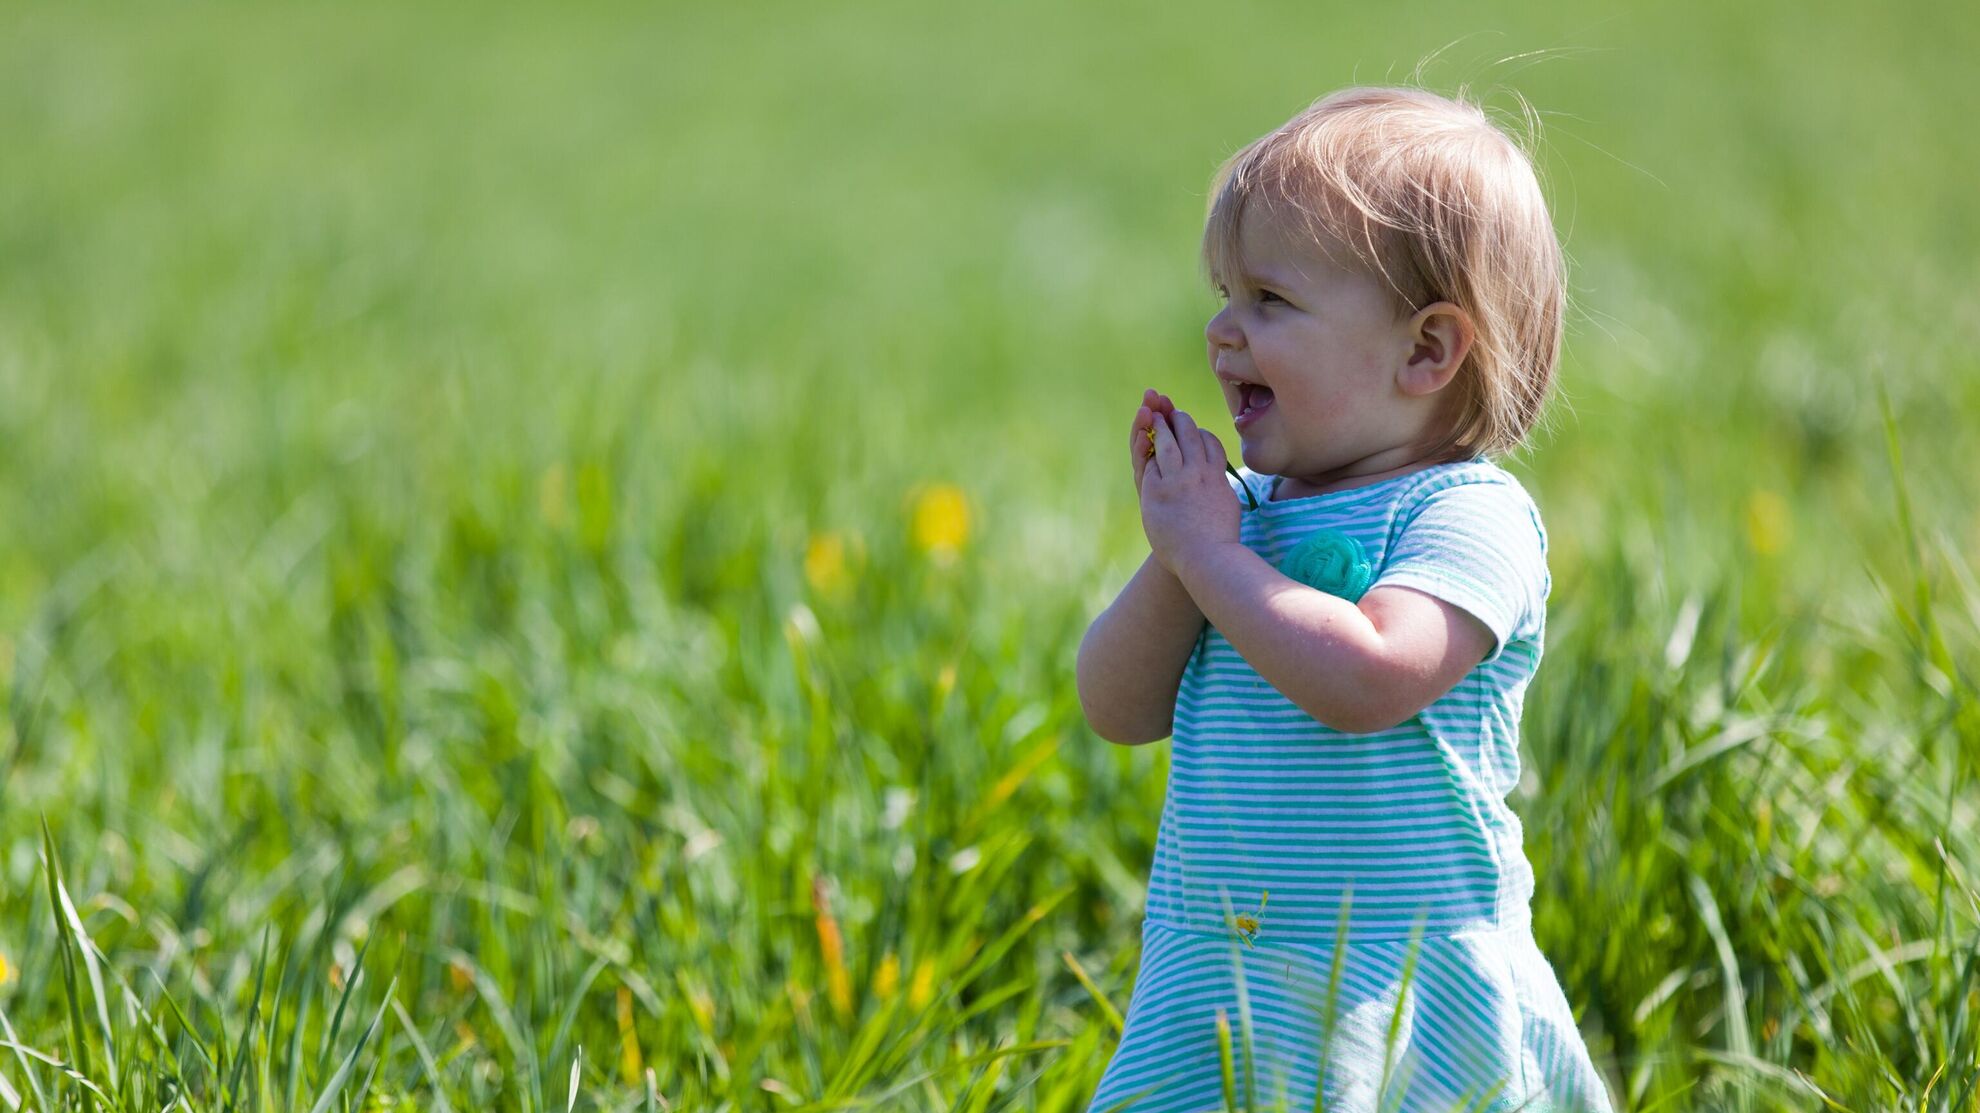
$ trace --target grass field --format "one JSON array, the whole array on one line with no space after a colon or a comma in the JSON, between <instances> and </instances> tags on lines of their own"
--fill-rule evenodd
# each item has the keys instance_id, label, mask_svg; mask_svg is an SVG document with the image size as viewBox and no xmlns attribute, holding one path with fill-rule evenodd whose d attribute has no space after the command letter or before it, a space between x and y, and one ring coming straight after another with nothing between
<instances>
[{"instance_id":1,"label":"grass field","mask_svg":"<svg viewBox=\"0 0 1980 1113\"><path fill-rule=\"evenodd\" d=\"M1125 12L1020 1L1009 5L582 5L569 9L5 6L0 21L0 689L0 1108L267 1109L1081 1110L1114 1046L1136 967L1140 905L1167 773L1167 747L1116 748L1086 731L1072 683L1079 634L1145 554L1121 440L1143 386L1166 389L1228 440L1200 331L1214 304L1193 257L1209 176L1223 156L1334 86L1408 79L1472 88L1516 118L1515 89L1544 113L1539 157L1574 268L1562 395L1533 451L1510 462L1547 515L1554 581L1545 661L1527 702L1521 813L1538 881L1534 926L1623 1109L1980 1109L1980 895L1979 515L1980 223L1971 79L1980 21L1971 5L1677 4L1631 9L1260 5Z\"/></svg>"}]
</instances>

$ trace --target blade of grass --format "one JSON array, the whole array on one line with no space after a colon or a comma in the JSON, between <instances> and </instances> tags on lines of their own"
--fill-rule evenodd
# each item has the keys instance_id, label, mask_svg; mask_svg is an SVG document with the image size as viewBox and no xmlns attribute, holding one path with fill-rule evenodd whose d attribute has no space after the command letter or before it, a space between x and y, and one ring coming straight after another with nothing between
<instances>
[{"instance_id":1,"label":"blade of grass","mask_svg":"<svg viewBox=\"0 0 1980 1113\"><path fill-rule=\"evenodd\" d=\"M60 866L52 841L52 835L44 815L41 820L50 905L57 924L57 940L67 1000L69 1019L68 1031L72 1062L85 1077L91 1072L75 973L74 942L69 924L62 911Z\"/></svg>"},{"instance_id":2,"label":"blade of grass","mask_svg":"<svg viewBox=\"0 0 1980 1113\"><path fill-rule=\"evenodd\" d=\"M276 1035L282 1016L282 1006L289 990L292 968L290 947L285 943L277 957L278 979L268 1012L268 1029L263 1042L264 1052L258 1061L256 1073L255 1106L256 1110L276 1108L273 1090L273 1073L279 1050Z\"/></svg>"},{"instance_id":3,"label":"blade of grass","mask_svg":"<svg viewBox=\"0 0 1980 1113\"><path fill-rule=\"evenodd\" d=\"M1069 1039L1049 1039L997 1049L951 1061L898 1082L876 1095L850 1097L818 1101L797 1107L787 1113L820 1113L878 1105L888 1109L896 1097L934 1078L959 1070L963 1070L999 1057L1067 1047L1076 1041ZM660 1102L663 1111L668 1107L663 1097Z\"/></svg>"},{"instance_id":4,"label":"blade of grass","mask_svg":"<svg viewBox=\"0 0 1980 1113\"><path fill-rule=\"evenodd\" d=\"M1244 1109L1249 1113L1257 1110L1257 1103L1255 1082L1256 1062L1253 1043L1252 1024L1242 953L1239 948L1239 938L1234 931L1226 940L1231 963L1238 1014L1238 1033L1244 1064ZM1224 912L1224 922L1234 926L1237 922L1227 891L1220 888L1219 892Z\"/></svg>"},{"instance_id":5,"label":"blade of grass","mask_svg":"<svg viewBox=\"0 0 1980 1113\"><path fill-rule=\"evenodd\" d=\"M330 1022L323 1034L316 1065L316 1073L319 1077L327 1066L329 1051L340 1028L350 996L362 975L363 961L372 937L367 935L354 958L351 970L344 974L344 985Z\"/></svg>"},{"instance_id":6,"label":"blade of grass","mask_svg":"<svg viewBox=\"0 0 1980 1113\"><path fill-rule=\"evenodd\" d=\"M219 1067L201 1040L198 1033L155 971L149 971L159 988L161 999L165 1001L180 1025L181 1032L199 1053L216 1085L221 1081Z\"/></svg>"},{"instance_id":7,"label":"blade of grass","mask_svg":"<svg viewBox=\"0 0 1980 1113\"><path fill-rule=\"evenodd\" d=\"M467 969L486 1007L529 1081L525 1090L524 1110L534 1109L543 1092L539 1066L533 1048L526 1039L499 986L488 972L467 953L451 948L447 955Z\"/></svg>"},{"instance_id":8,"label":"blade of grass","mask_svg":"<svg viewBox=\"0 0 1980 1113\"><path fill-rule=\"evenodd\" d=\"M553 1063L561 1058L577 1015L581 1008L592 985L600 974L611 962L606 956L598 956L585 970L567 1001L551 1044L547 1059Z\"/></svg>"},{"instance_id":9,"label":"blade of grass","mask_svg":"<svg viewBox=\"0 0 1980 1113\"><path fill-rule=\"evenodd\" d=\"M1062 952L1062 958L1077 980L1086 990L1101 1010L1103 1016L1114 1030L1117 1036L1124 1035L1124 1018L1068 949Z\"/></svg>"},{"instance_id":10,"label":"blade of grass","mask_svg":"<svg viewBox=\"0 0 1980 1113\"><path fill-rule=\"evenodd\" d=\"M231 1110L236 1107L245 1062L249 1056L255 1024L259 1016L261 998L265 982L269 926L265 924L253 975L254 983L249 1010L236 1045L222 1109Z\"/></svg>"},{"instance_id":11,"label":"blade of grass","mask_svg":"<svg viewBox=\"0 0 1980 1113\"><path fill-rule=\"evenodd\" d=\"M355 1095L344 1102L344 1109L349 1110L361 1110L365 1108L366 1100L376 1076L390 1056L393 1047L388 1036L374 1059Z\"/></svg>"},{"instance_id":12,"label":"blade of grass","mask_svg":"<svg viewBox=\"0 0 1980 1113\"><path fill-rule=\"evenodd\" d=\"M824 1096L828 1098L843 1096L854 1092L874 1075L878 1062L877 1051L898 1010L899 998L887 1002L862 1024L846 1054L839 1070L825 1089Z\"/></svg>"},{"instance_id":13,"label":"blade of grass","mask_svg":"<svg viewBox=\"0 0 1980 1113\"><path fill-rule=\"evenodd\" d=\"M1047 896L1029 909L1023 917L973 960L949 985L948 990L953 993L967 986L986 969L1004 955L1027 932L1048 914L1056 905L1076 891L1077 886L1066 886Z\"/></svg>"},{"instance_id":14,"label":"blade of grass","mask_svg":"<svg viewBox=\"0 0 1980 1113\"><path fill-rule=\"evenodd\" d=\"M91 987L97 1020L104 1036L105 1073L114 1078L117 1070L114 1048L115 1036L108 1013L108 996L105 989L98 957L99 950L90 937L66 889L66 883L58 879L58 892L63 914L67 921Z\"/></svg>"},{"instance_id":15,"label":"blade of grass","mask_svg":"<svg viewBox=\"0 0 1980 1113\"><path fill-rule=\"evenodd\" d=\"M1412 930L1385 1040L1383 1066L1377 1090L1377 1109L1385 1105L1396 1064L1396 1052L1401 1034L1401 1028L1420 955L1424 921L1423 917L1419 916Z\"/></svg>"},{"instance_id":16,"label":"blade of grass","mask_svg":"<svg viewBox=\"0 0 1980 1113\"><path fill-rule=\"evenodd\" d=\"M1326 1106L1325 1097L1335 1024L1337 1017L1337 1004L1349 931L1349 917L1352 896L1350 888L1343 891L1325 996L1322 1007L1321 1045L1319 1051L1319 1072L1315 1090L1314 1113L1325 1113Z\"/></svg>"},{"instance_id":17,"label":"blade of grass","mask_svg":"<svg viewBox=\"0 0 1980 1113\"><path fill-rule=\"evenodd\" d=\"M432 1054L406 1010L394 999L390 1005L406 1031L431 1088L434 1102L440 1113L453 1113L445 1094L445 1090Z\"/></svg>"},{"instance_id":18,"label":"blade of grass","mask_svg":"<svg viewBox=\"0 0 1980 1113\"><path fill-rule=\"evenodd\" d=\"M301 1047L305 1025L303 1021L308 1016L316 994L316 980L301 974L308 962L306 958L298 964L298 977L301 988L284 1063L286 1077L284 1110L296 1109L303 1072Z\"/></svg>"},{"instance_id":19,"label":"blade of grass","mask_svg":"<svg viewBox=\"0 0 1980 1113\"><path fill-rule=\"evenodd\" d=\"M17 1035L4 1010L0 1008L0 1032L4 1032L8 1047L13 1050L36 1100L36 1108L40 1110L50 1110L54 1108L40 1082L38 1075L23 1052Z\"/></svg>"},{"instance_id":20,"label":"blade of grass","mask_svg":"<svg viewBox=\"0 0 1980 1113\"><path fill-rule=\"evenodd\" d=\"M1215 1027L1218 1047L1223 1099L1225 1113L1237 1113L1231 1032L1225 1010L1218 1008L1215 1015Z\"/></svg>"},{"instance_id":21,"label":"blade of grass","mask_svg":"<svg viewBox=\"0 0 1980 1113\"><path fill-rule=\"evenodd\" d=\"M340 1064L316 1102L311 1108L310 1113L326 1113L344 1087L360 1055L378 1028L386 1009L389 1005L396 987L396 976L388 985L384 995L385 999L364 1032Z\"/></svg>"}]
</instances>

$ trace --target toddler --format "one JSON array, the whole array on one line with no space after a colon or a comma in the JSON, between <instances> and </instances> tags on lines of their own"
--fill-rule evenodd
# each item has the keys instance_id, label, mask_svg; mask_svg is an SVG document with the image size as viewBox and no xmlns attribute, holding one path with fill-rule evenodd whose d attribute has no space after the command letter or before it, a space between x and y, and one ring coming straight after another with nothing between
<instances>
[{"instance_id":1,"label":"toddler","mask_svg":"<svg viewBox=\"0 0 1980 1113\"><path fill-rule=\"evenodd\" d=\"M1132 419L1130 454L1150 556L1083 638L1077 669L1081 705L1094 732L1123 745L1174 740L1142 930L1143 953L1121 1040L1091 1108L1178 1113L1224 1108L1218 1013L1227 1017L1240 1102L1333 1110L1608 1110L1609 1102L1555 974L1530 935L1532 875L1506 795L1519 778L1519 712L1542 653L1549 576L1542 520L1526 490L1490 458L1517 448L1541 413L1561 350L1563 256L1528 156L1475 105L1410 88L1349 88L1326 97L1229 159L1215 180L1201 251L1224 304L1206 325L1207 357L1232 415L1244 468L1231 469L1222 441L1151 389Z\"/></svg>"}]
</instances>

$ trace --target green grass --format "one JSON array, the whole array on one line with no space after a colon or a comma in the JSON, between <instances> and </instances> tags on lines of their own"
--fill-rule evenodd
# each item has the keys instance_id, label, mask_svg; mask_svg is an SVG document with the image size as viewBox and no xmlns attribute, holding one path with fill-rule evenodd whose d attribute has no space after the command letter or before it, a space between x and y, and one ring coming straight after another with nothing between
<instances>
[{"instance_id":1,"label":"green grass","mask_svg":"<svg viewBox=\"0 0 1980 1113\"><path fill-rule=\"evenodd\" d=\"M1024 3L945 12L907 4L523 11L198 7L124 11L8 6L0 21L0 787L0 1107L227 1108L1081 1109L1119 1035L1166 767L1166 747L1113 748L1084 729L1071 679L1079 633L1145 553L1119 440L1144 385L1214 416L1194 249L1208 176L1225 154L1337 85L1404 78L1421 58L1432 86L1515 87L1547 114L1540 156L1575 270L1562 400L1532 451L1512 464L1548 516L1554 584L1546 659L1527 703L1521 813L1538 880L1534 926L1625 1109L1945 1109L1976 1103L1980 593L1975 586L1980 227L1968 75L1980 19L1958 4L1911 10L1766 2L1621 11L1286 5L1121 14ZM951 561L913 544L912 503L932 483L966 492L972 530ZM850 539L840 590L807 581L805 553L821 535Z\"/></svg>"}]
</instances>

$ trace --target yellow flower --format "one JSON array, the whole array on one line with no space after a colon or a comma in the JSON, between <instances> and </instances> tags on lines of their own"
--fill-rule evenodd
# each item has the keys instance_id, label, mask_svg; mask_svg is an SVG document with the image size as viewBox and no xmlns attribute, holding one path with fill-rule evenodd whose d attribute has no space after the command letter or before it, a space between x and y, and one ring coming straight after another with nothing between
<instances>
[{"instance_id":1,"label":"yellow flower","mask_svg":"<svg viewBox=\"0 0 1980 1113\"><path fill-rule=\"evenodd\" d=\"M971 524L969 505L964 492L955 485L943 483L918 488L913 495L911 518L911 538L916 548L944 561L953 558L968 541Z\"/></svg>"},{"instance_id":2,"label":"yellow flower","mask_svg":"<svg viewBox=\"0 0 1980 1113\"><path fill-rule=\"evenodd\" d=\"M908 996L908 1004L910 1009L918 1010L930 1000L933 992L934 964L930 958L925 957L917 963Z\"/></svg>"},{"instance_id":3,"label":"yellow flower","mask_svg":"<svg viewBox=\"0 0 1980 1113\"><path fill-rule=\"evenodd\" d=\"M900 963L898 957L890 950L884 957L874 975L871 988L876 998L883 1002L891 1000L898 992Z\"/></svg>"},{"instance_id":4,"label":"yellow flower","mask_svg":"<svg viewBox=\"0 0 1980 1113\"><path fill-rule=\"evenodd\" d=\"M643 1072L643 1058L635 1030L632 1006L632 995L628 986L619 985L616 994L616 1017L621 1038L620 1070L622 1079L628 1087L637 1085Z\"/></svg>"},{"instance_id":5,"label":"yellow flower","mask_svg":"<svg viewBox=\"0 0 1980 1113\"><path fill-rule=\"evenodd\" d=\"M1745 506L1745 525L1749 544L1756 553L1770 556L1778 553L1784 549L1791 533L1791 523L1789 509L1784 499L1772 490L1758 489L1751 493Z\"/></svg>"},{"instance_id":6,"label":"yellow flower","mask_svg":"<svg viewBox=\"0 0 1980 1113\"><path fill-rule=\"evenodd\" d=\"M858 535L847 531L829 531L812 535L808 542L804 560L804 575L811 588L823 595L841 597L850 585L853 567L857 562L862 549Z\"/></svg>"},{"instance_id":7,"label":"yellow flower","mask_svg":"<svg viewBox=\"0 0 1980 1113\"><path fill-rule=\"evenodd\" d=\"M1270 892L1263 890L1257 914L1236 914L1229 921L1242 940L1249 946L1261 927L1261 920Z\"/></svg>"}]
</instances>

